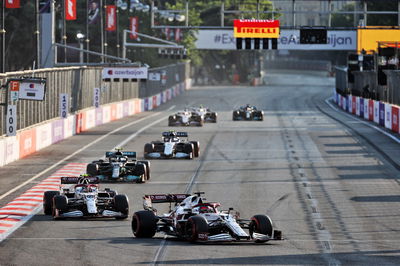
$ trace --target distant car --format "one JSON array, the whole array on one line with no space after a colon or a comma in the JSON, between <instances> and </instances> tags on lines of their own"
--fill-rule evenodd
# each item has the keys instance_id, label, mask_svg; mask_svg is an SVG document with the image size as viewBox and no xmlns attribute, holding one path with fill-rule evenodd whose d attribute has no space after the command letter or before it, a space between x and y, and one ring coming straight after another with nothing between
<instances>
[{"instance_id":1,"label":"distant car","mask_svg":"<svg viewBox=\"0 0 400 266\"><path fill-rule=\"evenodd\" d=\"M198 192L193 195L187 194L167 194L145 195L143 204L144 210L138 211L133 214L131 227L134 235L139 238L150 238L154 236L156 232L160 232L186 240L193 242L239 241L252 241L261 243L271 240L282 240L282 232L274 229L271 219L266 215L254 215L251 219L247 220L239 218L239 213L230 208L225 211L218 210L220 204L216 202L207 202L201 196L202 192ZM170 203L170 209L168 213L159 216L152 203ZM176 206L171 208L172 203Z\"/></svg>"},{"instance_id":2,"label":"distant car","mask_svg":"<svg viewBox=\"0 0 400 266\"><path fill-rule=\"evenodd\" d=\"M192 107L192 113L194 113L203 117L204 122L209 122L216 123L217 121L217 113L212 111L208 108L202 107L204 106L201 106L197 107Z\"/></svg>"},{"instance_id":3,"label":"distant car","mask_svg":"<svg viewBox=\"0 0 400 266\"><path fill-rule=\"evenodd\" d=\"M264 117L264 113L262 110L258 110L255 106L245 105L247 106L243 106L238 109L233 111L233 119L234 121L241 120L248 120L259 121L263 121Z\"/></svg>"},{"instance_id":4,"label":"distant car","mask_svg":"<svg viewBox=\"0 0 400 266\"><path fill-rule=\"evenodd\" d=\"M203 126L204 124L204 120L202 116L195 113L187 109L178 112L173 115L169 116L168 121L168 126Z\"/></svg>"},{"instance_id":5,"label":"distant car","mask_svg":"<svg viewBox=\"0 0 400 266\"><path fill-rule=\"evenodd\" d=\"M168 131L162 133L163 140L153 141L150 143L146 143L144 147L144 157L147 159L171 158L184 159L193 159L193 157L198 157L200 154L200 143L197 141L189 141L187 132ZM187 139L181 139L185 137Z\"/></svg>"},{"instance_id":6,"label":"distant car","mask_svg":"<svg viewBox=\"0 0 400 266\"><path fill-rule=\"evenodd\" d=\"M52 215L54 219L58 219L82 217L94 218L105 217L120 219L127 219L129 212L129 204L128 197L107 188L104 190L100 190L98 184L100 180L96 177L88 177L83 176L79 177L61 177L61 184L76 184L73 186L68 188L63 186L60 191L48 191L44 192L43 203L43 207L45 215Z\"/></svg>"},{"instance_id":7,"label":"distant car","mask_svg":"<svg viewBox=\"0 0 400 266\"><path fill-rule=\"evenodd\" d=\"M124 152L118 147L115 152L110 151L105 153L106 160L101 159L88 164L87 167L87 174L98 177L102 181L119 181L132 182L143 183L150 179L150 161L136 161L136 152Z\"/></svg>"}]
</instances>

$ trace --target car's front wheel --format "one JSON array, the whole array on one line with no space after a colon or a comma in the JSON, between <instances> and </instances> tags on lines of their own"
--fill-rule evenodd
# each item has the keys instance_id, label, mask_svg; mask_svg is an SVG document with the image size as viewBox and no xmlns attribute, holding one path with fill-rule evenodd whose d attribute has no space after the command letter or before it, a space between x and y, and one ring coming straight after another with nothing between
<instances>
[{"instance_id":1,"label":"car's front wheel","mask_svg":"<svg viewBox=\"0 0 400 266\"><path fill-rule=\"evenodd\" d=\"M190 242L203 241L201 240L206 241L208 237L208 225L207 221L204 217L196 215L191 217L187 220L186 227L186 233L187 237Z\"/></svg>"},{"instance_id":2,"label":"car's front wheel","mask_svg":"<svg viewBox=\"0 0 400 266\"><path fill-rule=\"evenodd\" d=\"M254 215L251 219L250 225L249 228L250 235L254 238L252 233L257 233L269 236L271 239L272 237L273 231L273 227L271 219L266 215ZM266 242L269 240L257 240L255 241L260 243L264 242Z\"/></svg>"},{"instance_id":3,"label":"car's front wheel","mask_svg":"<svg viewBox=\"0 0 400 266\"><path fill-rule=\"evenodd\" d=\"M116 211L121 212L122 216L119 216L115 218L117 219L125 219L128 217L129 211L129 201L127 196L122 194L118 195L115 195L114 198L114 207Z\"/></svg>"},{"instance_id":4,"label":"car's front wheel","mask_svg":"<svg viewBox=\"0 0 400 266\"><path fill-rule=\"evenodd\" d=\"M155 215L152 211L142 210L144 211L139 211L134 213L132 217L132 221L131 225L132 231L135 236L139 238L150 238L154 236L156 232L157 224L157 220Z\"/></svg>"}]
</instances>

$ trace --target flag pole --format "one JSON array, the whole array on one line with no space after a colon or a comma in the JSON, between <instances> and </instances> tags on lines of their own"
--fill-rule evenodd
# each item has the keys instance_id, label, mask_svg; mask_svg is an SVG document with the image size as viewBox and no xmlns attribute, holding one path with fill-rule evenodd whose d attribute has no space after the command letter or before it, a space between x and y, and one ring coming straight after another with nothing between
<instances>
[{"instance_id":1,"label":"flag pole","mask_svg":"<svg viewBox=\"0 0 400 266\"><path fill-rule=\"evenodd\" d=\"M37 69L41 67L40 52L40 22L39 5L39 1L41 0L36 0L35 6L36 12L36 29L35 33L36 37L36 63Z\"/></svg>"},{"instance_id":2,"label":"flag pole","mask_svg":"<svg viewBox=\"0 0 400 266\"><path fill-rule=\"evenodd\" d=\"M100 0L100 19L101 35L101 54L102 54L101 58L101 62L104 63L104 33L104 29L103 12L103 0Z\"/></svg>"},{"instance_id":3,"label":"flag pole","mask_svg":"<svg viewBox=\"0 0 400 266\"><path fill-rule=\"evenodd\" d=\"M86 50L89 51L89 41L90 43L89 34L89 17L88 19L89 11L89 0L86 0L86 40L85 38L86 46ZM86 53L86 62L89 63L89 53Z\"/></svg>"},{"instance_id":4,"label":"flag pole","mask_svg":"<svg viewBox=\"0 0 400 266\"><path fill-rule=\"evenodd\" d=\"M1 27L0 31L1 37L1 61L2 59L1 66L1 73L5 73L6 72L5 67L5 32L6 34L5 27L5 1L3 0L1 6Z\"/></svg>"},{"instance_id":5,"label":"flag pole","mask_svg":"<svg viewBox=\"0 0 400 266\"><path fill-rule=\"evenodd\" d=\"M66 11L65 0L62 1L63 12L63 16L62 14L63 20L63 33L62 40L63 38L63 43L66 47L67 43L66 28ZM64 62L67 62L67 49L68 48L64 47Z\"/></svg>"}]
</instances>

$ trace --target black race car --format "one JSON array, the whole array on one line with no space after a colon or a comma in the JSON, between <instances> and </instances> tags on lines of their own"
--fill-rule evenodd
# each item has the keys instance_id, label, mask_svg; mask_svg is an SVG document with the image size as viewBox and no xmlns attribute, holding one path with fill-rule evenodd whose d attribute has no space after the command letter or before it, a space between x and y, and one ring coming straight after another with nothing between
<instances>
[{"instance_id":1,"label":"black race car","mask_svg":"<svg viewBox=\"0 0 400 266\"><path fill-rule=\"evenodd\" d=\"M241 120L264 121L263 120L264 116L264 112L262 110L258 110L255 106L251 106L248 104L245 106L243 106L238 109L233 111L233 115L232 117L234 121Z\"/></svg>"},{"instance_id":2,"label":"black race car","mask_svg":"<svg viewBox=\"0 0 400 266\"><path fill-rule=\"evenodd\" d=\"M200 196L204 192L198 192L193 195L187 194L167 194L145 195L143 204L144 210L135 212L132 218L132 231L135 236L141 238L150 238L154 236L156 232L160 232L193 242L236 241L252 241L260 243L272 240L282 240L282 232L274 229L271 219L267 215L259 214L247 220L239 218L239 213L230 208L226 211L222 211L218 210L220 204L216 202L207 202ZM170 203L170 208L169 212L162 215L157 215L157 210L153 207L153 203Z\"/></svg>"},{"instance_id":3,"label":"black race car","mask_svg":"<svg viewBox=\"0 0 400 266\"><path fill-rule=\"evenodd\" d=\"M75 217L102 218L107 217L119 219L125 219L128 217L129 209L129 204L128 197L107 188L104 190L99 190L99 179L95 177L79 176L81 177L61 177L61 184L76 184L71 187L63 187L58 191L45 191L43 198L43 210L46 215L52 215L54 219L77 218Z\"/></svg>"},{"instance_id":4,"label":"black race car","mask_svg":"<svg viewBox=\"0 0 400 266\"><path fill-rule=\"evenodd\" d=\"M146 143L144 147L144 157L152 159L167 158L172 158L193 159L193 157L198 157L200 154L200 145L198 141L189 141L187 132L168 131L162 133L163 139L162 141L153 141L150 143ZM181 139L184 137L185 139Z\"/></svg>"},{"instance_id":5,"label":"black race car","mask_svg":"<svg viewBox=\"0 0 400 266\"><path fill-rule=\"evenodd\" d=\"M150 161L136 161L136 152L122 152L120 148L117 148L115 152L106 152L105 156L107 160L103 160L101 159L88 164L87 167L87 174L98 177L102 181L119 181L132 182L143 183L150 179Z\"/></svg>"}]
</instances>

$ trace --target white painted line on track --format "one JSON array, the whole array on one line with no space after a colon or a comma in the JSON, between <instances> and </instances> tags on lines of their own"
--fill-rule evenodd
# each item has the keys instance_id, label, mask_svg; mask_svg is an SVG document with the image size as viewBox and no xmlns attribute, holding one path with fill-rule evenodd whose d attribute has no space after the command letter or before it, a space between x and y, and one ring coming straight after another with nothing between
<instances>
[{"instance_id":1,"label":"white painted line on track","mask_svg":"<svg viewBox=\"0 0 400 266\"><path fill-rule=\"evenodd\" d=\"M379 127L372 124L362 119L361 119L354 115L352 115L332 105L329 101L333 97L328 97L330 98L325 99L325 103L329 106L334 110L351 118L358 121L358 122L376 130L400 144L400 139L394 135L384 130Z\"/></svg>"},{"instance_id":2,"label":"white painted line on track","mask_svg":"<svg viewBox=\"0 0 400 266\"><path fill-rule=\"evenodd\" d=\"M66 161L72 157L86 149L94 144L115 133L125 128L143 121L153 117L161 113L158 112L153 114L134 121L111 131L95 140L87 144L73 153L67 156L60 160L56 163L37 174L31 178L27 180L21 184L17 186L5 193L0 196L0 200L4 198L18 190L49 171L49 170L53 169ZM133 135L143 131L154 124L154 122L148 125L147 125ZM174 105L169 108L165 111L169 111L176 107ZM160 120L165 119L165 117L164 116L163 118L156 121L162 121ZM130 138L131 139L134 137Z\"/></svg>"}]
</instances>

